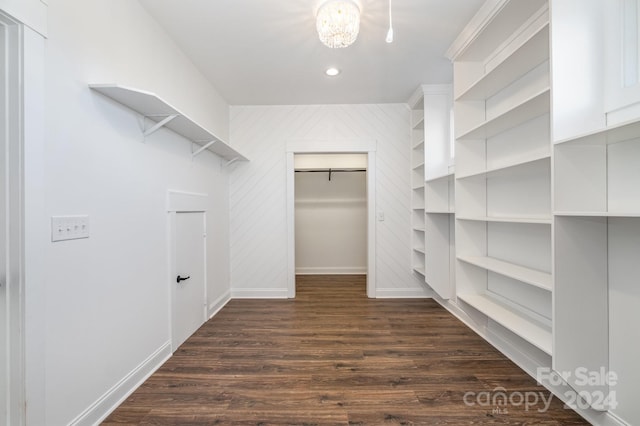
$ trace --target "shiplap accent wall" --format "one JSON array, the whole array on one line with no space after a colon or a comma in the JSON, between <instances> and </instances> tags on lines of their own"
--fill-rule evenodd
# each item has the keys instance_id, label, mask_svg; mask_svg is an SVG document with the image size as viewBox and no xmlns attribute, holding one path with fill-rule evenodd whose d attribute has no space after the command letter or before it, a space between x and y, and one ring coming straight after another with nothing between
<instances>
[{"instance_id":1,"label":"shiplap accent wall","mask_svg":"<svg viewBox=\"0 0 640 426\"><path fill-rule=\"evenodd\" d=\"M287 226L286 203L286 147L288 142L304 140L324 141L347 140L375 140L377 144L376 157L376 211L384 213L384 221L376 221L376 297L428 297L432 294L423 281L412 274L410 263L410 155L409 110L406 104L378 104L372 105L252 106L230 107L230 143L252 160L248 163L235 163L230 178L230 227L232 296L237 297L287 297Z\"/></svg>"}]
</instances>

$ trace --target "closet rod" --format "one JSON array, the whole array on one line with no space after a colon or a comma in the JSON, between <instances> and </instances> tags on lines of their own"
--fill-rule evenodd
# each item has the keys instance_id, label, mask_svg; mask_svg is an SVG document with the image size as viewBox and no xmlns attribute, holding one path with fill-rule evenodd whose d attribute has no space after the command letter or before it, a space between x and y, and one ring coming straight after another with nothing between
<instances>
[{"instance_id":1,"label":"closet rod","mask_svg":"<svg viewBox=\"0 0 640 426\"><path fill-rule=\"evenodd\" d=\"M325 173L328 172L329 174L329 181L331 181L331 177L333 172L366 172L366 169L340 169L327 168L323 169L305 169L295 170L296 173L312 173L321 172Z\"/></svg>"}]
</instances>

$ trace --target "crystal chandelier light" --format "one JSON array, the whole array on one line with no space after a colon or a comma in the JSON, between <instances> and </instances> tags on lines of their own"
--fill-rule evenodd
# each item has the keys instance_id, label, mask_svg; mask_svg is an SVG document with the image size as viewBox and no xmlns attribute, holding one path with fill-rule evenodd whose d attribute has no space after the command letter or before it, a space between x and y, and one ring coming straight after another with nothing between
<instances>
[{"instance_id":1,"label":"crystal chandelier light","mask_svg":"<svg viewBox=\"0 0 640 426\"><path fill-rule=\"evenodd\" d=\"M327 46L331 48L343 48L352 44L358 36L360 20L360 11L358 5L351 0L329 0L320 6L317 15L317 20L316 25L320 40Z\"/></svg>"}]
</instances>

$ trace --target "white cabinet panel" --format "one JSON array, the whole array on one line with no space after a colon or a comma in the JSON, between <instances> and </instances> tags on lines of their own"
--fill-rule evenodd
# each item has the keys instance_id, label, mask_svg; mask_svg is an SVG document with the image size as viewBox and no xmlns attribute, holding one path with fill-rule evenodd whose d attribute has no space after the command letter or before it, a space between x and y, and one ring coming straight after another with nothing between
<instances>
[{"instance_id":1,"label":"white cabinet panel","mask_svg":"<svg viewBox=\"0 0 640 426\"><path fill-rule=\"evenodd\" d=\"M603 82L604 78L603 58L605 29L603 20L604 4L603 0L564 0L553 1L551 9L551 49L553 97L553 140L560 140L603 128L605 127Z\"/></svg>"},{"instance_id":2,"label":"white cabinet panel","mask_svg":"<svg viewBox=\"0 0 640 426\"><path fill-rule=\"evenodd\" d=\"M607 125L615 124L626 118L624 109L640 102L640 41L638 33L640 21L640 2L636 0L616 0L607 2L604 16L605 20L605 46L604 55L605 77L605 110L608 114Z\"/></svg>"}]
</instances>

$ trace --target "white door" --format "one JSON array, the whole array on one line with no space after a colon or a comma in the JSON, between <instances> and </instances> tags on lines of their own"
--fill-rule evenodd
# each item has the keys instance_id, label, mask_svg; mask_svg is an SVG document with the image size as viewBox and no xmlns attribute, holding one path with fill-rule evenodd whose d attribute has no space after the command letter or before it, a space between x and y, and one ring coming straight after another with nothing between
<instances>
[{"instance_id":1,"label":"white door","mask_svg":"<svg viewBox=\"0 0 640 426\"><path fill-rule=\"evenodd\" d=\"M177 212L175 222L175 277L172 277L173 294L172 325L172 347L174 351L206 321L206 295L205 242L206 238L205 227L205 212Z\"/></svg>"}]
</instances>

